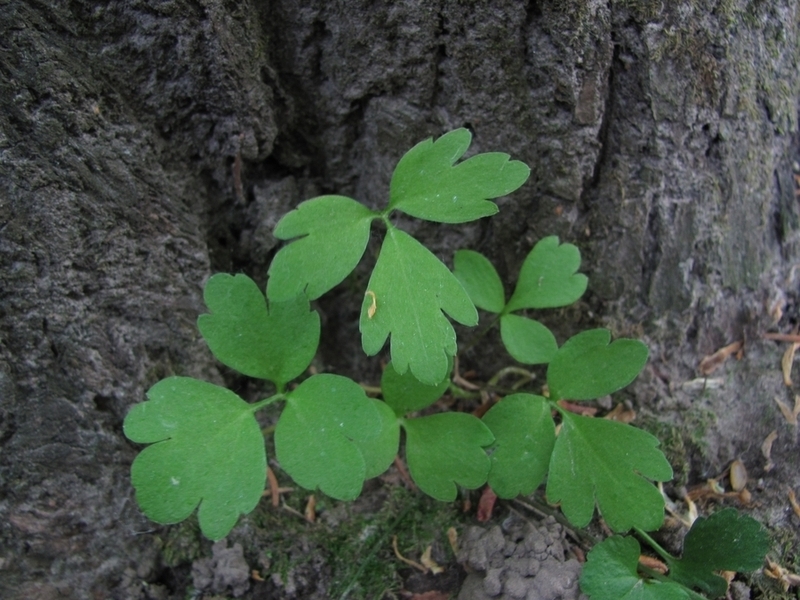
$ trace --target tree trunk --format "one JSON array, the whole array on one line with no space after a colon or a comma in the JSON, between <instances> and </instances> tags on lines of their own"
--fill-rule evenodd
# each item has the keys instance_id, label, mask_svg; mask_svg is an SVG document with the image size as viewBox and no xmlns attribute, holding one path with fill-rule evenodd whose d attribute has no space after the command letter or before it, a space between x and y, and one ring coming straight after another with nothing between
<instances>
[{"instance_id":1,"label":"tree trunk","mask_svg":"<svg viewBox=\"0 0 800 600\"><path fill-rule=\"evenodd\" d=\"M751 362L728 366L728 387L704 399L724 430L690 468L708 476L742 452L756 458L762 437L781 422L772 398L781 394L778 348L757 338L776 321L786 331L796 315L799 210L793 181L800 86L800 10L794 0L701 0L690 2L564 0L559 2L269 1L88 1L7 0L0 3L0 575L0 596L16 598L144 597L141 582L159 579L159 529L140 515L129 483L129 466L136 450L122 435L123 416L154 382L172 373L223 381L195 326L206 278L213 271L246 272L263 285L276 242L270 229L296 203L324 192L349 195L375 207L385 204L392 168L414 143L463 125L474 131L473 151L504 151L532 166L528 184L501 203L499 216L464 226L440 227L408 220L404 225L448 262L459 246L483 251L512 280L533 242L552 233L581 247L591 288L579 307L550 318L560 340L590 322L649 342L652 364L635 386L637 408L677 419L698 395L682 383L695 378L698 360L730 342L745 339ZM367 380L376 373L376 361L363 358L355 321L361 293L338 289L320 303L331 331L321 359L344 374ZM800 485L798 470L775 471L776 485ZM752 426L745 438L725 428L738 420ZM797 449L789 441L777 443L774 456L788 456Z\"/></svg>"}]
</instances>

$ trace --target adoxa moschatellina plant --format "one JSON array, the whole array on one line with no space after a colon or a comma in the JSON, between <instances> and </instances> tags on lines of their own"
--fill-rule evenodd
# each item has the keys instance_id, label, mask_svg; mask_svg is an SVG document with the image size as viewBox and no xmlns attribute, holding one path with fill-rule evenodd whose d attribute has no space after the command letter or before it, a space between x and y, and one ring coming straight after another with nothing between
<instances>
[{"instance_id":1,"label":"adoxa moschatellina plant","mask_svg":"<svg viewBox=\"0 0 800 600\"><path fill-rule=\"evenodd\" d=\"M242 515L254 510L265 487L267 464L264 438L254 414L271 403L284 403L274 434L277 461L298 485L345 501L358 497L365 480L385 472L398 453L401 431L405 433L405 456L411 476L422 491L441 501L455 500L458 486L473 489L488 483L502 499L531 493L546 479L546 495L577 528L589 524L596 507L612 531L655 530L663 523L664 500L653 482L669 481L673 473L654 436L626 424L583 416L564 410L558 400L585 401L603 397L629 384L644 367L649 352L639 340L613 340L606 329L589 330L572 337L559 347L553 334L542 324L520 312L567 306L581 297L587 287L578 249L551 236L538 242L525 259L513 293L507 301L498 272L482 254L464 249L455 253L453 271L390 219L395 210L420 219L443 223L464 223L495 214L499 208L490 200L513 192L528 179L529 167L503 153L482 153L459 162L471 143L470 132L461 129L421 142L403 156L392 175L388 205L378 212L346 196L328 195L305 201L278 222L274 235L285 242L270 266L266 295L245 275L218 274L209 279L203 294L209 312L198 317L198 328L217 360L240 373L274 383L275 394L251 404L225 388L187 377L167 377L149 389L147 401L133 407L123 425L129 439L147 445L132 464L132 479L138 503L148 517L159 523L178 523L196 511L203 534L214 540L224 537ZM502 399L481 418L458 412L414 416L448 391L457 342L451 319L467 327L478 324L478 309L493 313L504 345L516 362L547 365L548 396L517 392ZM365 253L373 221L382 221L387 231L363 298L360 320L363 351L377 355L389 340L391 360L381 379L382 400L369 398L359 384L345 377L326 373L302 377L317 351L321 320L309 304L347 278ZM553 414L562 423L557 436Z\"/></svg>"}]
</instances>

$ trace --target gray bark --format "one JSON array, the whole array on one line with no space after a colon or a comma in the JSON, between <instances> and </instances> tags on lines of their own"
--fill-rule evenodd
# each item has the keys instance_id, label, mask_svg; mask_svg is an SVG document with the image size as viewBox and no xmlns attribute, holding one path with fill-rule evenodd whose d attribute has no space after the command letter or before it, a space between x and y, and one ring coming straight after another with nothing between
<instances>
[{"instance_id":1,"label":"gray bark","mask_svg":"<svg viewBox=\"0 0 800 600\"><path fill-rule=\"evenodd\" d=\"M474 131L473 151L504 151L532 166L530 181L501 203L500 215L473 225L441 228L409 221L406 226L446 260L462 245L485 252L512 279L533 242L552 233L581 247L591 290L580 306L551 320L561 340L581 323L604 323L618 333L645 337L656 365L635 389L669 409L683 400L663 382L693 378L698 359L732 340L753 338L770 323L765 307L787 297L792 308L791 267L798 261L798 210L792 177L800 89L797 3L792 0L659 2L649 0L530 2L307 1L112 1L104 3L7 0L0 4L0 593L4 597L144 597L142 583L158 578L158 531L135 506L127 472L136 449L122 436L122 418L154 382L172 373L223 381L194 324L202 308L202 284L212 271L245 271L262 284L276 243L269 231L280 216L306 197L336 191L377 207L385 202L391 171L403 152L422 139L465 125ZM339 290L320 304L332 329L323 361L354 377L376 369L362 358L354 320L359 293ZM719 461L743 448L728 440Z\"/></svg>"}]
</instances>

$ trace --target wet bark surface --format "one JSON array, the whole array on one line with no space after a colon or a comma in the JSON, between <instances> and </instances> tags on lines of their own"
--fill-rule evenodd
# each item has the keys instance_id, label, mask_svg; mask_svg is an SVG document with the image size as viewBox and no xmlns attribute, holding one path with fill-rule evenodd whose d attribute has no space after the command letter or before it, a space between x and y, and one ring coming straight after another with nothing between
<instances>
[{"instance_id":1,"label":"wet bark surface","mask_svg":"<svg viewBox=\"0 0 800 600\"><path fill-rule=\"evenodd\" d=\"M647 341L653 359L630 396L637 410L680 429L713 420L685 466L685 482L715 474L737 455L747 458L762 484L765 522L786 525L785 488L799 485L795 436L774 405L774 397L794 401L778 370L782 348L759 337L766 329L789 331L797 322L798 207L793 177L800 91L798 7L793 1L599 2L289 2L156 1L62 2L4 0L0 7L0 596L18 598L148 597L146 583L163 580L159 529L139 514L127 472L137 449L122 436L122 418L152 384L172 373L224 383L232 378L219 370L195 329L205 279L214 271L245 272L262 284L277 242L269 232L280 217L302 200L323 193L347 194L373 207L384 204L392 169L402 154L419 140L462 126L473 130L473 152L504 151L532 166L525 187L501 201L498 216L463 226L402 223L448 263L457 247L471 247L491 257L506 280L513 280L526 253L539 238L554 234L581 247L590 291L577 307L544 318L562 341L583 326L600 324ZM362 290L344 285L319 302L326 328L320 365L360 380L377 380L378 362L362 357L356 324ZM747 359L722 367L723 388L693 388L699 359L736 340L745 340ZM485 375L500 367L499 352L471 352L462 360ZM773 428L780 432L773 450L774 469L764 471L758 445Z\"/></svg>"}]
</instances>

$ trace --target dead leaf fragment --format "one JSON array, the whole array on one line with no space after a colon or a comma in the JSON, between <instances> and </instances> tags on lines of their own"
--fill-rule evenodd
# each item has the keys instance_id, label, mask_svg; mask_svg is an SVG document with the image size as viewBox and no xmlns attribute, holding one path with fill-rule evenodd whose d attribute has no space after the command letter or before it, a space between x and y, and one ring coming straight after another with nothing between
<instances>
[{"instance_id":1,"label":"dead leaf fragment","mask_svg":"<svg viewBox=\"0 0 800 600\"><path fill-rule=\"evenodd\" d=\"M420 559L421 564L428 568L433 575L437 575L445 571L445 569L436 563L431 556L432 552L432 546L429 545L423 553Z\"/></svg>"},{"instance_id":2,"label":"dead leaf fragment","mask_svg":"<svg viewBox=\"0 0 800 600\"><path fill-rule=\"evenodd\" d=\"M450 527L447 531L447 538L454 555L458 555L458 535L456 530L454 527Z\"/></svg>"},{"instance_id":3,"label":"dead leaf fragment","mask_svg":"<svg viewBox=\"0 0 800 600\"><path fill-rule=\"evenodd\" d=\"M476 518L477 518L478 522L488 522L492 517L493 509L497 499L496 493L487 484L482 491L478 506Z\"/></svg>"},{"instance_id":4,"label":"dead leaf fragment","mask_svg":"<svg viewBox=\"0 0 800 600\"><path fill-rule=\"evenodd\" d=\"M784 353L781 362L782 371L784 384L788 387L792 387L793 383L791 377L792 368L796 351L800 347L800 343L792 343Z\"/></svg>"},{"instance_id":5,"label":"dead leaf fragment","mask_svg":"<svg viewBox=\"0 0 800 600\"><path fill-rule=\"evenodd\" d=\"M252 570L251 573L251 578L256 581L261 582L265 581L264 580L261 576L258 570Z\"/></svg>"},{"instance_id":6,"label":"dead leaf fragment","mask_svg":"<svg viewBox=\"0 0 800 600\"><path fill-rule=\"evenodd\" d=\"M639 564L645 567L653 570L663 575L668 572L668 568L666 564L656 558L644 555L640 555L638 560Z\"/></svg>"},{"instance_id":7,"label":"dead leaf fragment","mask_svg":"<svg viewBox=\"0 0 800 600\"><path fill-rule=\"evenodd\" d=\"M771 578L776 579L780 581L784 591L788 591L790 587L795 587L800 585L800 576L790 572L785 568L769 559L767 559L768 567L763 570L764 574Z\"/></svg>"},{"instance_id":8,"label":"dead leaf fragment","mask_svg":"<svg viewBox=\"0 0 800 600\"><path fill-rule=\"evenodd\" d=\"M304 516L307 521L311 523L314 523L316 519L316 510L315 512L316 500L313 494L309 496L304 512Z\"/></svg>"},{"instance_id":9,"label":"dead leaf fragment","mask_svg":"<svg viewBox=\"0 0 800 600\"><path fill-rule=\"evenodd\" d=\"M609 413L605 415L605 419L611 420L627 424L633 421L636 417L636 412L633 410L625 407L622 403L618 403Z\"/></svg>"},{"instance_id":10,"label":"dead leaf fragment","mask_svg":"<svg viewBox=\"0 0 800 600\"><path fill-rule=\"evenodd\" d=\"M767 472L771 471L775 465L771 459L771 449L774 442L778 437L777 430L774 430L766 437L761 446L761 450L762 454L767 461L767 463L764 468L764 471Z\"/></svg>"},{"instance_id":11,"label":"dead leaf fragment","mask_svg":"<svg viewBox=\"0 0 800 600\"><path fill-rule=\"evenodd\" d=\"M704 357L701 361L698 367L698 371L703 375L709 375L719 368L730 356L740 351L743 347L743 341L737 341L720 349L711 355Z\"/></svg>"},{"instance_id":12,"label":"dead leaf fragment","mask_svg":"<svg viewBox=\"0 0 800 600\"><path fill-rule=\"evenodd\" d=\"M800 396L795 396L794 408L790 409L787 405L778 398L774 398L775 402L778 404L779 408L785 419L791 426L797 427L798 423L798 415L800 415Z\"/></svg>"},{"instance_id":13,"label":"dead leaf fragment","mask_svg":"<svg viewBox=\"0 0 800 600\"><path fill-rule=\"evenodd\" d=\"M789 491L788 497L794 513L800 518L800 505L797 500L794 490L790 488Z\"/></svg>"},{"instance_id":14,"label":"dead leaf fragment","mask_svg":"<svg viewBox=\"0 0 800 600\"><path fill-rule=\"evenodd\" d=\"M392 539L392 546L396 557L402 562L414 568L419 570L424 573L428 573L428 569L423 565L412 560L405 558L399 551L397 543L397 536L395 535Z\"/></svg>"},{"instance_id":15,"label":"dead leaf fragment","mask_svg":"<svg viewBox=\"0 0 800 600\"><path fill-rule=\"evenodd\" d=\"M730 468L729 476L732 489L737 492L741 492L746 487L748 479L748 474L744 464L741 460L737 459L731 463Z\"/></svg>"}]
</instances>

